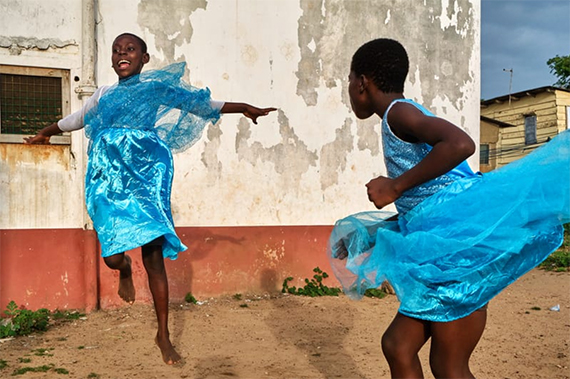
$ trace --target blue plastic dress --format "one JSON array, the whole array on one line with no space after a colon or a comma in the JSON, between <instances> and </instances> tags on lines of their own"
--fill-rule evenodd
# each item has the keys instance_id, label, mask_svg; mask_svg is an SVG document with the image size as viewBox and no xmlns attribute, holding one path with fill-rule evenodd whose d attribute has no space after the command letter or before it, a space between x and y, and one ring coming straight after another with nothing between
<instances>
[{"instance_id":1,"label":"blue plastic dress","mask_svg":"<svg viewBox=\"0 0 570 379\"><path fill-rule=\"evenodd\" d=\"M185 63L177 63L160 70L148 71L120 81L105 92L96 106L87 113L84 120L86 133L90 140L88 165L86 176L86 199L87 209L99 237L103 258L141 246L163 236L163 256L175 260L179 252L186 249L175 233L170 204L171 188L174 170L171 151L183 151L199 139L204 128L210 123L216 123L221 113L210 105L210 93L208 89L196 89L181 80L185 67Z\"/></svg>"},{"instance_id":2,"label":"blue plastic dress","mask_svg":"<svg viewBox=\"0 0 570 379\"><path fill-rule=\"evenodd\" d=\"M563 224L570 221L570 131L564 131L542 147L521 159L484 175L474 173L464 164L432 182L404 193L396 204L399 214L398 220L389 220L395 213L378 211L355 214L337 222L330 237L328 252L334 273L342 284L346 294L358 300L368 288L378 288L386 279L392 285L400 301L399 312L410 317L439 322L446 322L464 317L483 306L512 282L539 264L561 245L563 238ZM387 168L392 174L409 169L429 152L430 147L424 144L410 144L399 139L391 131L387 121L388 108L383 118L382 129ZM432 115L427 110L408 100L403 100L415 105L427 115Z\"/></svg>"}]
</instances>

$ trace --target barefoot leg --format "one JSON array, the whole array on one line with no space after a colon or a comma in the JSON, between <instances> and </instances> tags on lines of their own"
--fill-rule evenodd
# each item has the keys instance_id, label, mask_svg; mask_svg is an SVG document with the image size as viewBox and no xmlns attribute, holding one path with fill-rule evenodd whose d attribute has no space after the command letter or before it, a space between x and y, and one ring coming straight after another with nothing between
<instances>
[{"instance_id":1,"label":"barefoot leg","mask_svg":"<svg viewBox=\"0 0 570 379\"><path fill-rule=\"evenodd\" d=\"M169 299L167 278L162 253L162 247L146 245L142 247L143 262L148 275L150 289L153 297L158 324L158 330L154 341L161 351L162 357L166 364L174 364L180 361L181 357L175 350L169 338L168 321L168 307Z\"/></svg>"},{"instance_id":2,"label":"barefoot leg","mask_svg":"<svg viewBox=\"0 0 570 379\"><path fill-rule=\"evenodd\" d=\"M132 278L131 259L128 255L121 253L109 257L105 257L104 260L108 267L115 270L119 270L120 273L118 294L124 301L130 304L133 304L135 300L135 289Z\"/></svg>"}]
</instances>

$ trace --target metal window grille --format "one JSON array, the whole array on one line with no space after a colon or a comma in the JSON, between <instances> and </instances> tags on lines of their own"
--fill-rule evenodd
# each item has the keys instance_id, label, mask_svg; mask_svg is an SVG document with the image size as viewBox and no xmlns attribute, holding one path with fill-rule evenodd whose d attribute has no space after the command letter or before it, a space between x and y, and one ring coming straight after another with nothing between
<instances>
[{"instance_id":1,"label":"metal window grille","mask_svg":"<svg viewBox=\"0 0 570 379\"><path fill-rule=\"evenodd\" d=\"M0 133L7 134L32 135L44 127L49 125L62 118L62 77L49 77L9 74L0 74Z\"/></svg>"}]
</instances>

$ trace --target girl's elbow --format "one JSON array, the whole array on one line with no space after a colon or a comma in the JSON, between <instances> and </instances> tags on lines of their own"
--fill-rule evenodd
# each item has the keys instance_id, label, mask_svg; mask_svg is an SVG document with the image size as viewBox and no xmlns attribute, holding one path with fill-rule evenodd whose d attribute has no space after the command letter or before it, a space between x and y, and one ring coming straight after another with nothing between
<instances>
[{"instance_id":1,"label":"girl's elbow","mask_svg":"<svg viewBox=\"0 0 570 379\"><path fill-rule=\"evenodd\" d=\"M473 140L469 138L469 139L460 144L459 149L463 155L467 158L474 154L476 150L476 148L475 144Z\"/></svg>"}]
</instances>

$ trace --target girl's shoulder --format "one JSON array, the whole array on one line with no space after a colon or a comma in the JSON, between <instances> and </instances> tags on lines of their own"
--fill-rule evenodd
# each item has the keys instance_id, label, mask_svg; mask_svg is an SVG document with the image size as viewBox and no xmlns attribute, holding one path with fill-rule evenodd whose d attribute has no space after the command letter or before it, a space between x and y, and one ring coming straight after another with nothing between
<instances>
[{"instance_id":1,"label":"girl's shoulder","mask_svg":"<svg viewBox=\"0 0 570 379\"><path fill-rule=\"evenodd\" d=\"M434 117L435 115L430 111L422 105L411 99L403 98L401 99L395 99L388 107L385 113L387 115L390 110L392 110L392 113L408 112L412 111L417 110L426 116Z\"/></svg>"}]
</instances>

